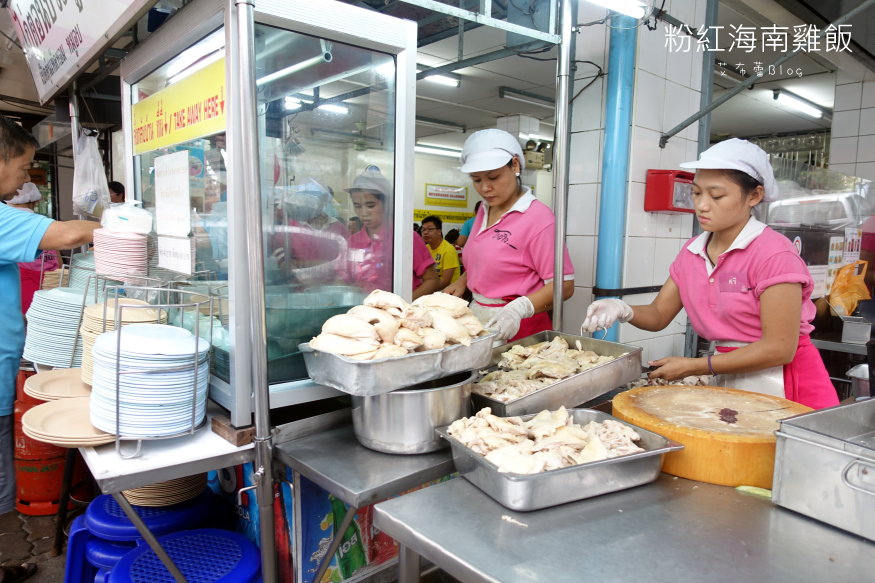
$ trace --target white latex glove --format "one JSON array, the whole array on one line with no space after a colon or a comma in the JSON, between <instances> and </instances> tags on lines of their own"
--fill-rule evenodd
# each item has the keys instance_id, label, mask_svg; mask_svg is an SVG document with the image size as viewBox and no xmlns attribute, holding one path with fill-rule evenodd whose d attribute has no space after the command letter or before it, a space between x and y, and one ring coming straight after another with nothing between
<instances>
[{"instance_id":1,"label":"white latex glove","mask_svg":"<svg viewBox=\"0 0 875 583\"><path fill-rule=\"evenodd\" d=\"M486 330L496 331L499 338L505 340L511 338L516 335L519 330L521 319L530 317L534 315L534 307L531 301L525 295L513 300L499 310L485 325Z\"/></svg>"},{"instance_id":2,"label":"white latex glove","mask_svg":"<svg viewBox=\"0 0 875 583\"><path fill-rule=\"evenodd\" d=\"M588 306L586 317L581 326L581 330L592 333L601 328L608 328L618 321L624 323L632 319L634 314L632 308L622 300L610 298L594 301Z\"/></svg>"}]
</instances>

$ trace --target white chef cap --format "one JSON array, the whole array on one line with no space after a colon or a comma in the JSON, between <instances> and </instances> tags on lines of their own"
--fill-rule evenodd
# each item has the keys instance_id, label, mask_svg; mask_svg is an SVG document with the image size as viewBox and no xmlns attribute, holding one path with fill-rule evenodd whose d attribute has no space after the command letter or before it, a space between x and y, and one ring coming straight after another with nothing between
<instances>
[{"instance_id":1,"label":"white chef cap","mask_svg":"<svg viewBox=\"0 0 875 583\"><path fill-rule=\"evenodd\" d=\"M768 154L758 146L746 140L733 138L715 144L700 154L699 160L680 164L680 168L691 169L739 170L747 174L762 184L764 188L764 201L768 202L776 200L778 195L778 188Z\"/></svg>"}]
</instances>

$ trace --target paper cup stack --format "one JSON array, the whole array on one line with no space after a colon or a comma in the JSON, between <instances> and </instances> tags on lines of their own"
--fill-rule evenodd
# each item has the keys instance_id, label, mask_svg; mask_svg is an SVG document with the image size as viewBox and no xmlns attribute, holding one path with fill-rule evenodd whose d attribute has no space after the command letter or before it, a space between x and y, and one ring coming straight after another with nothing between
<instances>
[{"instance_id":1,"label":"paper cup stack","mask_svg":"<svg viewBox=\"0 0 875 583\"><path fill-rule=\"evenodd\" d=\"M116 308L117 304L124 306L144 306L149 304L145 301L129 298L109 299L102 303L94 304L85 308L80 331L83 343L83 351L81 373L81 380L89 385L92 385L93 367L93 361L92 350L97 337L104 332L115 330ZM152 308L122 308L120 312L120 326L138 323L166 323L167 317L166 311L162 311Z\"/></svg>"}]
</instances>

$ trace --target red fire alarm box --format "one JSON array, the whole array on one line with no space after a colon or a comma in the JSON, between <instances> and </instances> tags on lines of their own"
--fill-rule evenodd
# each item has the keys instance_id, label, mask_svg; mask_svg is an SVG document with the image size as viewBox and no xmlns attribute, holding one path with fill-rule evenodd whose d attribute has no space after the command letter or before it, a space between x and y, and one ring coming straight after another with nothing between
<instances>
[{"instance_id":1,"label":"red fire alarm box","mask_svg":"<svg viewBox=\"0 0 875 583\"><path fill-rule=\"evenodd\" d=\"M646 178L644 210L651 212L686 213L694 213L692 198L692 184L695 174L690 172L679 170L662 170L648 169Z\"/></svg>"}]
</instances>

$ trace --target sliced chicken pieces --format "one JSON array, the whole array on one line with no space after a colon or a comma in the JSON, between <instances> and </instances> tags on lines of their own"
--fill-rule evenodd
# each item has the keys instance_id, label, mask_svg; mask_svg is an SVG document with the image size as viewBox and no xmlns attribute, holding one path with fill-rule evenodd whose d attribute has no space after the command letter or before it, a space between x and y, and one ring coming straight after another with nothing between
<instances>
[{"instance_id":1,"label":"sliced chicken pieces","mask_svg":"<svg viewBox=\"0 0 875 583\"><path fill-rule=\"evenodd\" d=\"M375 327L362 320L346 314L339 314L332 317L325 321L322 327L322 332L342 336L371 344L376 346L380 344L380 337Z\"/></svg>"},{"instance_id":2,"label":"sliced chicken pieces","mask_svg":"<svg viewBox=\"0 0 875 583\"><path fill-rule=\"evenodd\" d=\"M463 325L471 336L474 337L478 336L484 329L483 325L475 315L469 311L469 313L457 318L457 321Z\"/></svg>"},{"instance_id":3,"label":"sliced chicken pieces","mask_svg":"<svg viewBox=\"0 0 875 583\"><path fill-rule=\"evenodd\" d=\"M400 325L399 321L385 310L370 306L360 305L351 308L347 313L348 315L361 320L371 325L375 328L380 339L384 343L392 343Z\"/></svg>"},{"instance_id":4,"label":"sliced chicken pieces","mask_svg":"<svg viewBox=\"0 0 875 583\"><path fill-rule=\"evenodd\" d=\"M422 306L415 306L411 305L401 314L400 325L418 332L422 328L428 328L433 326L433 320L430 311L426 308Z\"/></svg>"},{"instance_id":5,"label":"sliced chicken pieces","mask_svg":"<svg viewBox=\"0 0 875 583\"><path fill-rule=\"evenodd\" d=\"M372 358L374 360L382 358L405 356L409 353L407 349L397 345L388 343L383 343L376 351Z\"/></svg>"}]
</instances>

